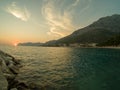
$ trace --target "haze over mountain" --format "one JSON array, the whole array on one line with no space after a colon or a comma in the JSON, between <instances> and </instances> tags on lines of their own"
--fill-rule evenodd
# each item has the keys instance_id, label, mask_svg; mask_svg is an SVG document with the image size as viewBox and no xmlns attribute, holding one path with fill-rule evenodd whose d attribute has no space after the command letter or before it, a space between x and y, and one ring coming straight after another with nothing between
<instances>
[{"instance_id":1,"label":"haze over mountain","mask_svg":"<svg viewBox=\"0 0 120 90\"><path fill-rule=\"evenodd\" d=\"M96 21L90 25L84 28L78 30L72 33L72 34L65 37L57 40L55 41L50 41L45 44L50 45L64 44L79 43L99 43L109 40L109 38L113 37L112 36L120 34L120 15L116 14L113 14L115 15L100 18L98 21Z\"/></svg>"},{"instance_id":2,"label":"haze over mountain","mask_svg":"<svg viewBox=\"0 0 120 90\"><path fill-rule=\"evenodd\" d=\"M38 43L40 42L35 43L31 42L27 42L23 43L19 43L18 46L40 46L44 44L42 43Z\"/></svg>"}]
</instances>

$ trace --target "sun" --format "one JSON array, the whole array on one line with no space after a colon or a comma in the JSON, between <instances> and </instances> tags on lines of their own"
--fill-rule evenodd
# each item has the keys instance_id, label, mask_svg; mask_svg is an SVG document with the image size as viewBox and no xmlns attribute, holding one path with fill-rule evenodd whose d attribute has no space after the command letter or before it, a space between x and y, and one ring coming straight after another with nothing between
<instances>
[{"instance_id":1,"label":"sun","mask_svg":"<svg viewBox=\"0 0 120 90\"><path fill-rule=\"evenodd\" d=\"M14 43L15 48L17 45L17 43Z\"/></svg>"}]
</instances>

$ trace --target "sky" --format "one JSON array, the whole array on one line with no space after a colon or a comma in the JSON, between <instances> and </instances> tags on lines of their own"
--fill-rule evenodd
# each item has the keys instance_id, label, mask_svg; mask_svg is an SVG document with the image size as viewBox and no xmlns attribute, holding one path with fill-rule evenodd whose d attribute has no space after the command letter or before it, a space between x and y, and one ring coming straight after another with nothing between
<instances>
[{"instance_id":1,"label":"sky","mask_svg":"<svg viewBox=\"0 0 120 90\"><path fill-rule=\"evenodd\" d=\"M0 0L0 43L14 44L24 42L45 42L51 40L55 40L66 36L79 29L87 26L102 17L106 16L110 16L114 14L120 14L120 0Z\"/></svg>"}]
</instances>

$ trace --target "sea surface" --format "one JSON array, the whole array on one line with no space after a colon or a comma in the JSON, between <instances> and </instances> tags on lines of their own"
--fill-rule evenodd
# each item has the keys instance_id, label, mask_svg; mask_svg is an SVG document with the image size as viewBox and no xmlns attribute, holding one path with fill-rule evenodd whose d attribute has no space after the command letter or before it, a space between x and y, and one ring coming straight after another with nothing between
<instances>
[{"instance_id":1,"label":"sea surface","mask_svg":"<svg viewBox=\"0 0 120 90\"><path fill-rule=\"evenodd\" d=\"M16 78L22 82L26 82L27 84L36 85L39 87L46 87L46 89L44 90L120 90L120 48L83 48L63 47L39 47L23 46L19 46L15 47L11 46L0 46L0 49L12 55L16 58L20 59L21 63L23 67L20 68L20 72Z\"/></svg>"}]
</instances>

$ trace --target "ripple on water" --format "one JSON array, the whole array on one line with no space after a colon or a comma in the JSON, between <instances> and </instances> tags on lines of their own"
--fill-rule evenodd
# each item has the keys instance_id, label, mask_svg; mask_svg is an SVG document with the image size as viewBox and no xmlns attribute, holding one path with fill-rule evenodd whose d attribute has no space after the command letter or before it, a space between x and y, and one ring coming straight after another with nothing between
<instances>
[{"instance_id":1,"label":"ripple on water","mask_svg":"<svg viewBox=\"0 0 120 90\"><path fill-rule=\"evenodd\" d=\"M120 69L119 71L120 65L120 49L105 49L86 48L61 48L53 47L55 48L49 47L51 48L39 47L19 47L15 49L8 47L11 49L6 49L8 53L9 51L13 56L21 58L21 62L23 65L18 76L17 77L20 81L25 82L28 84L34 84L40 87L42 86L48 88L53 88L63 90L120 90L119 84L120 80Z\"/></svg>"}]
</instances>

